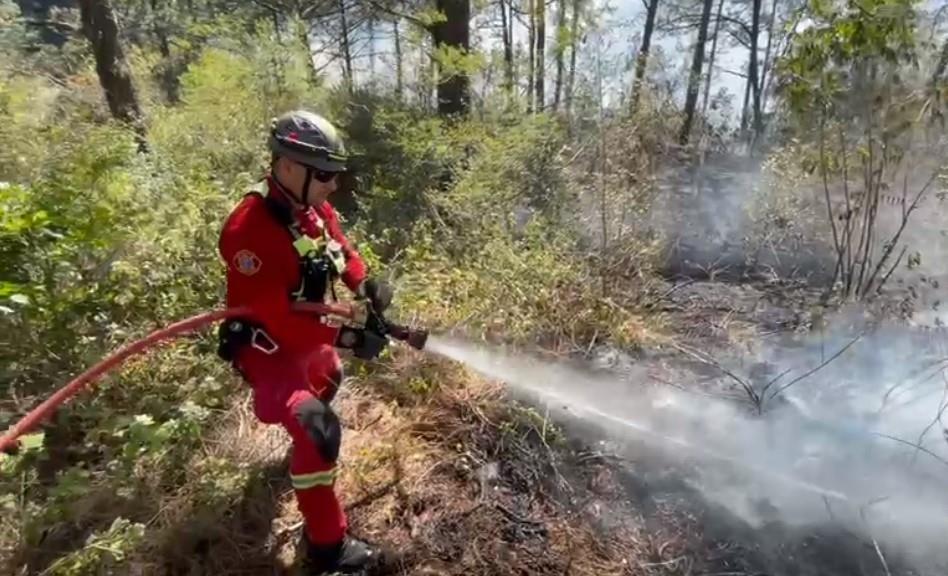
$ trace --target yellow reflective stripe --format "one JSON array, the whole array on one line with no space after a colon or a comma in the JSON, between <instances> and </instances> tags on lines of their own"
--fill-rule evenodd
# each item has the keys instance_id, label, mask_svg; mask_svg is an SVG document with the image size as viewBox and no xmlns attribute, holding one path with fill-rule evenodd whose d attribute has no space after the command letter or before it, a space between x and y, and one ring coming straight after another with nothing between
<instances>
[{"instance_id":1,"label":"yellow reflective stripe","mask_svg":"<svg viewBox=\"0 0 948 576\"><path fill-rule=\"evenodd\" d=\"M330 486L334 483L336 474L336 469L334 468L328 471L296 475L291 474L291 481L294 489L301 490L313 488L319 486Z\"/></svg>"}]
</instances>

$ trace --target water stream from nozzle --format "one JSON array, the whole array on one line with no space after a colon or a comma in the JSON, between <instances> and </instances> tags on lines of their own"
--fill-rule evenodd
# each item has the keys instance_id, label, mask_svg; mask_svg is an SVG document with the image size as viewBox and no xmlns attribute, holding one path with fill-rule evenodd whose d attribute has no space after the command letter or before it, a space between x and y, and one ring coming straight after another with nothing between
<instances>
[{"instance_id":1,"label":"water stream from nozzle","mask_svg":"<svg viewBox=\"0 0 948 576\"><path fill-rule=\"evenodd\" d=\"M543 385L550 379L525 377L522 367L517 368L511 365L510 359L496 353L490 353L484 348L477 348L456 340L431 337L427 348L436 353L464 364L485 376L498 380L515 389L532 394L543 403L554 403L564 407L575 416L588 420L612 424L634 433L641 439L690 452L697 456L709 458L737 467L756 475L834 500L847 501L848 497L842 492L834 490L759 466L753 463L657 430L642 421L610 411L609 406L598 406L580 398ZM546 370L556 369L554 365L546 364Z\"/></svg>"},{"instance_id":2,"label":"water stream from nozzle","mask_svg":"<svg viewBox=\"0 0 948 576\"><path fill-rule=\"evenodd\" d=\"M464 365L489 378L501 382L542 409L593 424L607 437L632 448L631 457L636 460L642 450L669 463L680 463L683 481L708 501L721 506L755 526L770 521L754 508L761 503L789 525L803 526L831 522L891 544L927 561L948 562L942 539L948 528L948 496L943 489L948 478L944 464L935 460L914 460L911 451L874 433L904 427L897 433L907 438L917 418L910 414L877 421L850 419L861 398L846 406L846 395L840 395L838 405L823 403L820 419L793 410L793 402L757 417L731 400L689 393L666 385L652 385L648 365L632 366L622 375L592 367L508 352L500 348L432 335L426 349ZM683 387L701 386L696 382L679 382Z\"/></svg>"}]
</instances>

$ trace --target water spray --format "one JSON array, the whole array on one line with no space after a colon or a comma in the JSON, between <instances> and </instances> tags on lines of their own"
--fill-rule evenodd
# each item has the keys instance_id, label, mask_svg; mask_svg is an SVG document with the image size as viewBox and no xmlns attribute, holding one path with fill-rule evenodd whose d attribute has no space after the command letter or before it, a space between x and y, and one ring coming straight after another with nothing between
<instances>
[{"instance_id":1,"label":"water spray","mask_svg":"<svg viewBox=\"0 0 948 576\"><path fill-rule=\"evenodd\" d=\"M565 418L599 427L614 440L634 439L649 447L648 452L630 452L633 457L653 455L669 463L683 457L697 466L684 466L677 475L697 495L755 527L778 518L787 526L836 525L907 552L922 563L948 561L943 541L948 525L948 495L944 490L944 465L934 459L915 459L907 447L881 438L882 432L911 437L908 419L861 420L857 411L863 404L845 405L850 389L841 389L838 397L828 393L833 389L829 382L818 388L818 396L801 385L798 398L812 409L801 413L793 401L778 405L763 415L749 414L727 399L692 395L673 387L649 385L648 366L633 364L626 375L518 354L456 339L432 336L426 349L458 362L528 398L528 403L564 414ZM872 393L868 387L861 401Z\"/></svg>"},{"instance_id":2,"label":"water spray","mask_svg":"<svg viewBox=\"0 0 948 576\"><path fill-rule=\"evenodd\" d=\"M608 412L589 403L579 401L575 398L568 397L553 390L501 374L481 361L474 359L472 355L458 352L460 344L434 337L431 342L430 349L444 356L463 363L487 376L497 378L509 385L532 393L543 401L568 406L574 414L584 413L595 418L585 419L607 421L624 429L632 431L645 439L668 445L740 468L755 475L765 477L826 498L845 502L850 500L844 493L830 489L759 466L743 460L671 435L664 434L640 422Z\"/></svg>"}]
</instances>

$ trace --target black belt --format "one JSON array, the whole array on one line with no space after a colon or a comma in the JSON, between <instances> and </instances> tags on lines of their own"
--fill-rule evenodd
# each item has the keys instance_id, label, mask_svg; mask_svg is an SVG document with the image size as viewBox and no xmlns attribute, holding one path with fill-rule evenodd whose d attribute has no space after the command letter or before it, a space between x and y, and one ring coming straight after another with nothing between
<instances>
[{"instance_id":1,"label":"black belt","mask_svg":"<svg viewBox=\"0 0 948 576\"><path fill-rule=\"evenodd\" d=\"M220 324L218 332L219 340L217 353L219 357L228 362L233 362L238 351L246 346L250 346L265 354L271 355L279 351L279 346L262 327L243 319L230 319Z\"/></svg>"}]
</instances>

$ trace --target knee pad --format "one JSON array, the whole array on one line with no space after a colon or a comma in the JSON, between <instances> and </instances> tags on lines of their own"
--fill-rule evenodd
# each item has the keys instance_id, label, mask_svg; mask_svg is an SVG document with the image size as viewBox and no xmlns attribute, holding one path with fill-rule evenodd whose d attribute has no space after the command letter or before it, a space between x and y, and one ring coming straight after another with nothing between
<instances>
[{"instance_id":1,"label":"knee pad","mask_svg":"<svg viewBox=\"0 0 948 576\"><path fill-rule=\"evenodd\" d=\"M341 425L337 416L328 404L316 398L311 398L301 403L296 407L294 415L303 429L315 445L317 449L326 461L332 463L336 462L339 454L341 442Z\"/></svg>"}]
</instances>

